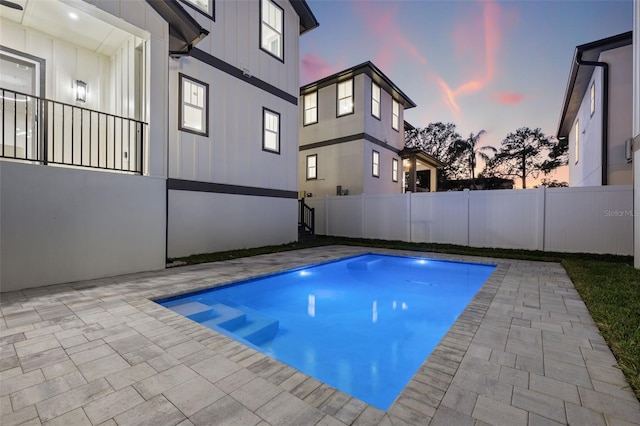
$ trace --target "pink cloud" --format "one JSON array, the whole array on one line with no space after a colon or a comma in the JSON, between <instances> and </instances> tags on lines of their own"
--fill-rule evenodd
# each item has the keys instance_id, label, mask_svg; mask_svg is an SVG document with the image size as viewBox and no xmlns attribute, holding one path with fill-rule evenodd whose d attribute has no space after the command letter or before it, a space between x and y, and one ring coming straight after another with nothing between
<instances>
[{"instance_id":1,"label":"pink cloud","mask_svg":"<svg viewBox=\"0 0 640 426\"><path fill-rule=\"evenodd\" d=\"M493 0L477 1L482 10L481 14L474 11L471 15L465 17L456 23L453 32L453 40L458 59L465 62L460 64L462 68L472 70L473 74L463 82L453 89L441 77L437 76L436 80L442 89L441 98L453 113L460 111L456 97L471 94L483 90L493 81L496 74L497 55L502 39L502 28L513 22L517 21L517 14L505 13L500 5ZM509 96L500 96L496 99L500 102L510 101L516 103L522 100L523 96L514 93Z\"/></svg>"},{"instance_id":2,"label":"pink cloud","mask_svg":"<svg viewBox=\"0 0 640 426\"><path fill-rule=\"evenodd\" d=\"M504 91L500 92L494 92L488 97L492 100L498 103L508 105L512 105L517 104L523 101L525 97L523 94L509 91Z\"/></svg>"},{"instance_id":3,"label":"pink cloud","mask_svg":"<svg viewBox=\"0 0 640 426\"><path fill-rule=\"evenodd\" d=\"M304 84L315 81L342 70L339 66L332 66L326 59L314 54L306 53L301 60L301 83Z\"/></svg>"},{"instance_id":4,"label":"pink cloud","mask_svg":"<svg viewBox=\"0 0 640 426\"><path fill-rule=\"evenodd\" d=\"M375 58L375 64L384 71L388 69L393 64L396 57L399 52L403 51L422 64L427 64L427 60L416 44L412 43L407 35L407 29L397 22L397 7L393 6L383 7L381 2L373 2L355 1L352 3L357 15L364 21L364 27L370 30L369 36L372 40L379 48Z\"/></svg>"}]
</instances>

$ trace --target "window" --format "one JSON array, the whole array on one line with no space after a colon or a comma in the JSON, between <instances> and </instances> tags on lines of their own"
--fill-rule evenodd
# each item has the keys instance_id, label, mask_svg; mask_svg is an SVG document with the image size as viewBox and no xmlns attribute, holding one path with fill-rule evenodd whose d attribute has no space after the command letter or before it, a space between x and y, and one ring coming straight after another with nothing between
<instances>
[{"instance_id":1,"label":"window","mask_svg":"<svg viewBox=\"0 0 640 426\"><path fill-rule=\"evenodd\" d=\"M591 84L590 91L590 113L592 117L595 111L595 82Z\"/></svg>"},{"instance_id":2,"label":"window","mask_svg":"<svg viewBox=\"0 0 640 426\"><path fill-rule=\"evenodd\" d=\"M374 150L372 153L372 173L373 177L379 177L379 158L380 156L379 152L378 152Z\"/></svg>"},{"instance_id":3,"label":"window","mask_svg":"<svg viewBox=\"0 0 640 426\"><path fill-rule=\"evenodd\" d=\"M337 116L347 115L353 113L353 79L349 80L338 83L337 88Z\"/></svg>"},{"instance_id":4,"label":"window","mask_svg":"<svg viewBox=\"0 0 640 426\"><path fill-rule=\"evenodd\" d=\"M208 110L209 106L208 97L208 84L204 83L181 74L180 73L179 96L181 100L181 106L179 110L179 129L185 131L202 135L208 136Z\"/></svg>"},{"instance_id":5,"label":"window","mask_svg":"<svg viewBox=\"0 0 640 426\"><path fill-rule=\"evenodd\" d=\"M394 159L396 158L392 159L392 178L393 182L398 182L398 163L399 165L398 159Z\"/></svg>"},{"instance_id":6,"label":"window","mask_svg":"<svg viewBox=\"0 0 640 426\"><path fill-rule=\"evenodd\" d=\"M317 123L318 119L317 114L317 91L303 96L305 97L303 98L304 108L304 115L303 124L306 125Z\"/></svg>"},{"instance_id":7,"label":"window","mask_svg":"<svg viewBox=\"0 0 640 426\"><path fill-rule=\"evenodd\" d=\"M392 128L397 131L399 130L399 113L400 107L399 109L399 104L394 98L393 102L392 117Z\"/></svg>"},{"instance_id":8,"label":"window","mask_svg":"<svg viewBox=\"0 0 640 426\"><path fill-rule=\"evenodd\" d=\"M263 107L263 150L278 153L280 153L280 114Z\"/></svg>"},{"instance_id":9,"label":"window","mask_svg":"<svg viewBox=\"0 0 640 426\"><path fill-rule=\"evenodd\" d=\"M284 13L283 9L271 0L262 0L261 5L261 49L282 61L284 60L283 53L283 17Z\"/></svg>"},{"instance_id":10,"label":"window","mask_svg":"<svg viewBox=\"0 0 640 426\"><path fill-rule=\"evenodd\" d=\"M213 1L215 0L182 0L185 2L189 5L193 5L195 9L201 11L210 16L213 16Z\"/></svg>"},{"instance_id":11,"label":"window","mask_svg":"<svg viewBox=\"0 0 640 426\"><path fill-rule=\"evenodd\" d=\"M317 154L313 154L315 155L310 155L306 157L306 164L307 168L306 179L308 180L312 180L317 179Z\"/></svg>"},{"instance_id":12,"label":"window","mask_svg":"<svg viewBox=\"0 0 640 426\"><path fill-rule=\"evenodd\" d=\"M577 164L579 160L579 121L576 121L575 128L575 163Z\"/></svg>"},{"instance_id":13,"label":"window","mask_svg":"<svg viewBox=\"0 0 640 426\"><path fill-rule=\"evenodd\" d=\"M380 87L372 81L372 95L371 112L372 116L376 117L376 118L380 119Z\"/></svg>"}]
</instances>

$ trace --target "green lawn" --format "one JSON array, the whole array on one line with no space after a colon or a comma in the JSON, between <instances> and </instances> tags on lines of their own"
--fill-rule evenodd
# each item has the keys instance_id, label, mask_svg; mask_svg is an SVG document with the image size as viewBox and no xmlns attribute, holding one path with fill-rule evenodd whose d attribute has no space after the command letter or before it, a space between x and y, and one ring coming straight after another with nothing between
<instances>
[{"instance_id":1,"label":"green lawn","mask_svg":"<svg viewBox=\"0 0 640 426\"><path fill-rule=\"evenodd\" d=\"M305 242L215 253L195 255L179 259L175 259L191 264L224 260L333 244L433 252L466 255L541 261L557 262L561 263L572 280L611 349L636 396L640 399L640 270L633 269L631 256L555 253L536 251L478 248L439 244L422 244L391 241L343 238L318 236L313 240Z\"/></svg>"}]
</instances>

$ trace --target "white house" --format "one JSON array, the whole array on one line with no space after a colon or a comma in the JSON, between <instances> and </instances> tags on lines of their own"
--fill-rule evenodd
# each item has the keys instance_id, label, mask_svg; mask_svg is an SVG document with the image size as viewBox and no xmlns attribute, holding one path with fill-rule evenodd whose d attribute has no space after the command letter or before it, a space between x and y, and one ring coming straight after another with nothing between
<instances>
[{"instance_id":1,"label":"white house","mask_svg":"<svg viewBox=\"0 0 640 426\"><path fill-rule=\"evenodd\" d=\"M163 268L167 258L197 253L288 242L297 239L297 162L298 36L318 25L305 0L259 0L238 2L207 0L13 0L0 6L0 290L3 291Z\"/></svg>"},{"instance_id":2,"label":"white house","mask_svg":"<svg viewBox=\"0 0 640 426\"><path fill-rule=\"evenodd\" d=\"M567 138L569 147L569 186L628 185L634 183L630 152L625 149L625 145L632 136L632 89L633 81L632 50L632 31L585 44L576 47L563 104L557 135L558 138Z\"/></svg>"},{"instance_id":3,"label":"white house","mask_svg":"<svg viewBox=\"0 0 640 426\"><path fill-rule=\"evenodd\" d=\"M416 172L433 168L433 180L435 184L435 168L442 165L438 162L429 162L427 154L404 149L404 133L405 129L404 110L417 106L384 73L371 62L366 62L300 87L300 107L299 188L303 196L378 194L402 193L407 185L415 192ZM405 182L405 171L409 177L409 182Z\"/></svg>"}]
</instances>

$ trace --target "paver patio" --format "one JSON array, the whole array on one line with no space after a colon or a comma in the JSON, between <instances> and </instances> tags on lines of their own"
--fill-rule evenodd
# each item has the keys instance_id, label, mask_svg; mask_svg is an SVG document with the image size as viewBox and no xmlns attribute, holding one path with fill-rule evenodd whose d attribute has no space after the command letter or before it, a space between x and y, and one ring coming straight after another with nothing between
<instances>
[{"instance_id":1,"label":"paver patio","mask_svg":"<svg viewBox=\"0 0 640 426\"><path fill-rule=\"evenodd\" d=\"M543 424L602 425L640 424L640 404L634 396L575 288L560 264L336 246L330 246L55 286L0 294L0 423L4 426L21 424L74 425L323 425L539 425ZM387 412L381 411L245 346L159 306L151 300L296 267L368 252L385 253L493 263L499 266Z\"/></svg>"}]
</instances>

